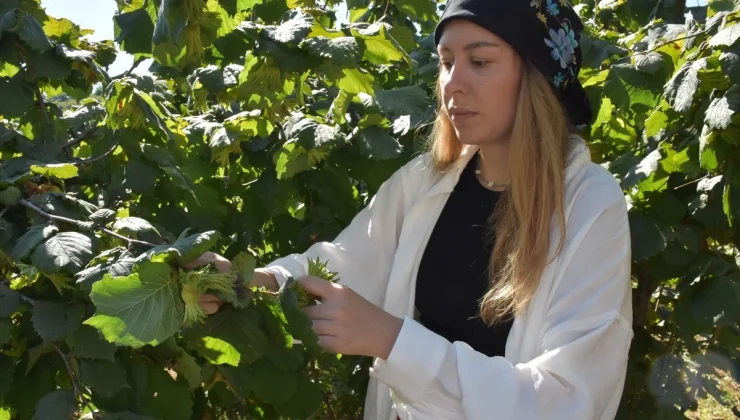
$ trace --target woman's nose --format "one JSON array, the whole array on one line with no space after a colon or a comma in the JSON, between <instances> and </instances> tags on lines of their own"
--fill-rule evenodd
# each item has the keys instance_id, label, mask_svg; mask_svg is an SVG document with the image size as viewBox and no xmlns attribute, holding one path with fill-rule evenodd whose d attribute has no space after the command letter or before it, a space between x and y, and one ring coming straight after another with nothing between
<instances>
[{"instance_id":1,"label":"woman's nose","mask_svg":"<svg viewBox=\"0 0 740 420\"><path fill-rule=\"evenodd\" d=\"M466 73L464 65L456 63L444 72L442 79L442 88L444 93L448 96L452 96L456 94L462 93L465 91L466 79Z\"/></svg>"}]
</instances>

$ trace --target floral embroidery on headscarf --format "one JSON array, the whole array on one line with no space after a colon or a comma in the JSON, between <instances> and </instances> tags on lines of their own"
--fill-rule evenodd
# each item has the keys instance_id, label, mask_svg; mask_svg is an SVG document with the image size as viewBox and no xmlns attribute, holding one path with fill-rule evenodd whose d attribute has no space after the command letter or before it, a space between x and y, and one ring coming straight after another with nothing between
<instances>
[{"instance_id":1,"label":"floral embroidery on headscarf","mask_svg":"<svg viewBox=\"0 0 740 420\"><path fill-rule=\"evenodd\" d=\"M569 39L569 43L574 47L572 48L576 48L578 47L578 43L576 39L575 38L575 34L573 30L567 25L564 25L564 29L566 34Z\"/></svg>"},{"instance_id":2,"label":"floral embroidery on headscarf","mask_svg":"<svg viewBox=\"0 0 740 420\"><path fill-rule=\"evenodd\" d=\"M553 79L553 83L555 86L556 87L560 87L565 81L565 77L562 72L559 72Z\"/></svg>"},{"instance_id":3,"label":"floral embroidery on headscarf","mask_svg":"<svg viewBox=\"0 0 740 420\"><path fill-rule=\"evenodd\" d=\"M572 63L574 58L575 46L571 44L571 40L562 28L557 31L556 33L554 29L549 29L550 39L545 39L545 43L552 49L551 56L555 60L559 60L560 62L561 68L566 69L568 65Z\"/></svg>"},{"instance_id":4,"label":"floral embroidery on headscarf","mask_svg":"<svg viewBox=\"0 0 740 420\"><path fill-rule=\"evenodd\" d=\"M576 35L572 29L568 18L561 21L558 17L560 14L560 7L566 8L570 6L568 0L531 0L530 5L538 10L537 17L548 29L549 38L544 38L545 44L551 49L550 54L552 59L557 61L563 70L550 79L552 84L557 88L561 89L566 87L577 78L574 68L577 64L577 59L575 54L575 50L579 45Z\"/></svg>"}]
</instances>

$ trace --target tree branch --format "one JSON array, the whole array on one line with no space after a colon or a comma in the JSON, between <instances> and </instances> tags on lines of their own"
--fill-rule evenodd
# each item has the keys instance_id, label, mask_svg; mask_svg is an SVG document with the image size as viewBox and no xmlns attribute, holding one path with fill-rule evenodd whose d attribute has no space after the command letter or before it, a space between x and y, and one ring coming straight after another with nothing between
<instances>
[{"instance_id":1,"label":"tree branch","mask_svg":"<svg viewBox=\"0 0 740 420\"><path fill-rule=\"evenodd\" d=\"M662 43L646 51L642 51L633 53L633 55L641 55L648 54L657 50L667 45L680 41L696 37L707 33L707 30L703 30L698 32L681 37Z\"/></svg>"},{"instance_id":2,"label":"tree branch","mask_svg":"<svg viewBox=\"0 0 740 420\"><path fill-rule=\"evenodd\" d=\"M77 136L62 146L62 149L67 149L80 143L89 137L98 130L98 126L94 125L87 130Z\"/></svg>"},{"instance_id":3,"label":"tree branch","mask_svg":"<svg viewBox=\"0 0 740 420\"><path fill-rule=\"evenodd\" d=\"M134 60L134 61L129 69L124 73L114 78L117 78L115 79L129 77L133 72L145 59L144 57L139 57L138 59Z\"/></svg>"},{"instance_id":4,"label":"tree branch","mask_svg":"<svg viewBox=\"0 0 740 420\"><path fill-rule=\"evenodd\" d=\"M5 138L10 136L14 134L17 134L14 130L10 129L5 134L1 135L0 136L0 141L4 141Z\"/></svg>"},{"instance_id":5,"label":"tree branch","mask_svg":"<svg viewBox=\"0 0 740 420\"><path fill-rule=\"evenodd\" d=\"M22 294L18 294L21 299L22 300L29 304L35 307L36 301Z\"/></svg>"},{"instance_id":6,"label":"tree branch","mask_svg":"<svg viewBox=\"0 0 740 420\"><path fill-rule=\"evenodd\" d=\"M705 175L699 178L688 182L684 184L674 188L674 190L677 190L685 187L699 182L705 179L709 178L709 175Z\"/></svg>"},{"instance_id":7,"label":"tree branch","mask_svg":"<svg viewBox=\"0 0 740 420\"><path fill-rule=\"evenodd\" d=\"M34 211L43 217L54 221L67 223L75 226L82 230L88 229L88 226L84 223L80 221L60 216L50 214L24 199L22 199L18 202L25 207ZM135 244L144 245L150 247L155 247L158 245L130 238L124 236L102 227L96 227L94 228L109 235L126 241L129 245Z\"/></svg>"},{"instance_id":8,"label":"tree branch","mask_svg":"<svg viewBox=\"0 0 740 420\"><path fill-rule=\"evenodd\" d=\"M100 160L111 154L119 145L117 142L112 148L100 156L93 158L84 159L73 162L71 162L75 165L81 165L90 164Z\"/></svg>"},{"instance_id":9,"label":"tree branch","mask_svg":"<svg viewBox=\"0 0 740 420\"><path fill-rule=\"evenodd\" d=\"M69 362L68 358L55 343L51 343L63 360L65 365L73 387L75 398L80 398L84 406L88 409L91 414L95 411L91 408L89 400L85 396L80 390L76 377L72 368ZM97 417L93 413L93 418L96 419Z\"/></svg>"}]
</instances>

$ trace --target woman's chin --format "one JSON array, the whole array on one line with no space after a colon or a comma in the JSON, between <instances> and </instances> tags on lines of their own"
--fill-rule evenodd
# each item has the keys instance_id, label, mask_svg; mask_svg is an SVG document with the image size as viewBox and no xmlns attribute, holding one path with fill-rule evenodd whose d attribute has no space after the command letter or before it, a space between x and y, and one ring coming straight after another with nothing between
<instances>
[{"instance_id":1,"label":"woman's chin","mask_svg":"<svg viewBox=\"0 0 740 420\"><path fill-rule=\"evenodd\" d=\"M467 130L461 130L455 129L457 137L462 144L472 146L479 146L490 145L503 142L508 138L504 136L498 137L494 136L494 137L478 134L480 133L474 133Z\"/></svg>"},{"instance_id":2,"label":"woman's chin","mask_svg":"<svg viewBox=\"0 0 740 420\"><path fill-rule=\"evenodd\" d=\"M466 145L475 146L479 146L483 144L487 143L486 139L482 136L467 132L463 130L455 130L457 137L462 144Z\"/></svg>"}]
</instances>

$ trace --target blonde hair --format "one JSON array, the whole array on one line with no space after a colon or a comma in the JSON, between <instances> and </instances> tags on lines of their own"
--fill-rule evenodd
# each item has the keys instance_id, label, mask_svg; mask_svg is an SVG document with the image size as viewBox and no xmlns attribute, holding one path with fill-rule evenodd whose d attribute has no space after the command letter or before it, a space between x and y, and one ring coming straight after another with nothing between
<instances>
[{"instance_id":1,"label":"blonde hair","mask_svg":"<svg viewBox=\"0 0 740 420\"><path fill-rule=\"evenodd\" d=\"M516 116L512 129L509 157L510 179L509 189L502 194L490 219L491 232L496 238L490 262L490 288L479 303L479 315L486 324L491 325L524 310L537 288L548 259L552 239L550 234L553 215L557 217L560 235L554 258L559 254L563 246L565 231L564 199L565 167L570 129L564 109L544 76L529 64L524 64ZM430 150L436 167L440 170L446 169L460 158L463 148L440 101L440 86L437 82L438 114L431 133Z\"/></svg>"}]
</instances>

